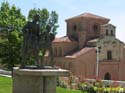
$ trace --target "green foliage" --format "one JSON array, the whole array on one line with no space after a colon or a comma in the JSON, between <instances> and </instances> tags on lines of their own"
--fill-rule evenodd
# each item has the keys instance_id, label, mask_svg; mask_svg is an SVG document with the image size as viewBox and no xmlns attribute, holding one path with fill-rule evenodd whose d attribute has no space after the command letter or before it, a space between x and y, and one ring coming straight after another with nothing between
<instances>
[{"instance_id":1,"label":"green foliage","mask_svg":"<svg viewBox=\"0 0 125 93\"><path fill-rule=\"evenodd\" d=\"M52 31L50 31L56 35L58 33L56 31L58 27L59 27L57 23L58 23L58 15L55 11L51 11L51 13L48 13L50 12L46 9L45 8L41 10L42 9L38 9L34 8L35 9L31 9L29 12L28 19L30 21L32 21L33 17L35 14L39 14L40 15L40 19L41 31L46 31L47 25L48 24L52 27Z\"/></svg>"},{"instance_id":2,"label":"green foliage","mask_svg":"<svg viewBox=\"0 0 125 93\"><path fill-rule=\"evenodd\" d=\"M72 90L59 87L58 86L56 90L58 90L55 92L60 93L86 93L88 92L83 92L79 90Z\"/></svg>"},{"instance_id":3,"label":"green foliage","mask_svg":"<svg viewBox=\"0 0 125 93\"><path fill-rule=\"evenodd\" d=\"M68 88L67 84L63 81L59 79L58 78L57 86L64 88Z\"/></svg>"},{"instance_id":4,"label":"green foliage","mask_svg":"<svg viewBox=\"0 0 125 93\"><path fill-rule=\"evenodd\" d=\"M36 14L40 15L40 32L41 30L40 36L41 34L40 38L42 38L40 43L40 47L39 56L41 57L41 61L43 61L43 60L46 50L52 51L52 45L51 41L56 37L54 36L58 33L56 31L58 27L59 27L57 23L58 23L58 14L54 11L50 12L46 9L45 8L41 10L42 9L38 9L34 8L35 9L31 9L29 12L28 19L29 21L33 21L32 20L35 14L36 16ZM48 34L47 30L49 27L50 31ZM53 55L51 52L50 54L51 58ZM53 66L52 58L53 59L52 57L51 62ZM50 38L47 37L49 36Z\"/></svg>"},{"instance_id":5,"label":"green foliage","mask_svg":"<svg viewBox=\"0 0 125 93\"><path fill-rule=\"evenodd\" d=\"M22 40L21 33L21 31L20 31L22 27L25 23L25 18L21 13L20 9L16 8L16 6L14 5L10 7L8 2L4 2L1 4L0 11L0 29L1 27L0 34L0 59L1 63L5 65L9 70L12 70L12 67L17 64L19 64L21 59L20 54L20 48Z\"/></svg>"},{"instance_id":6,"label":"green foliage","mask_svg":"<svg viewBox=\"0 0 125 93\"><path fill-rule=\"evenodd\" d=\"M19 9L14 5L10 6L8 2L3 2L1 3L0 12L0 62L10 70L12 70L12 67L16 65L20 64L21 60L20 51L22 40L22 33L21 29L26 22L25 17L26 16L23 16L20 9ZM46 31L47 25L48 24L52 27L51 32L52 33L55 35L56 35L56 31L58 27L57 23L58 21L58 16L56 12L54 11L53 10L50 14L49 11L46 9L32 9L29 11L28 20L32 21L33 17L35 14L39 14L41 18L40 19L41 27L41 31ZM45 51L39 54L42 55L40 56L44 55Z\"/></svg>"}]
</instances>

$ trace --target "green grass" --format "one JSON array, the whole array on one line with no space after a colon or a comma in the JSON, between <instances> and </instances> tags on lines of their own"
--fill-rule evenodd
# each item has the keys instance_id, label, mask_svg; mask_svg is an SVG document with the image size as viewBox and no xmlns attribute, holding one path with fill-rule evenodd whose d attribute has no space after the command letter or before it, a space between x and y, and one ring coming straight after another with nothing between
<instances>
[{"instance_id":1,"label":"green grass","mask_svg":"<svg viewBox=\"0 0 125 93\"><path fill-rule=\"evenodd\" d=\"M12 93L12 78L4 77L0 76L0 93ZM58 93L84 93L79 90L72 90L66 89L59 87L58 86L56 90L57 92Z\"/></svg>"},{"instance_id":2,"label":"green grass","mask_svg":"<svg viewBox=\"0 0 125 93\"><path fill-rule=\"evenodd\" d=\"M0 76L0 93L12 93L12 78L4 77Z\"/></svg>"},{"instance_id":3,"label":"green grass","mask_svg":"<svg viewBox=\"0 0 125 93\"><path fill-rule=\"evenodd\" d=\"M72 90L66 89L59 87L58 86L56 90L57 92L58 93L86 93L79 90Z\"/></svg>"}]
</instances>

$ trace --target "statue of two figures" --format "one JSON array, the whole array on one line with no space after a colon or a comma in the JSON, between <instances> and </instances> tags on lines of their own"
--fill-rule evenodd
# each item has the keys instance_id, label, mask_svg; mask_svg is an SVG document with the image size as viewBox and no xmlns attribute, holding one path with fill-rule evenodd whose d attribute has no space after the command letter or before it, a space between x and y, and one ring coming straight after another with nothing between
<instances>
[{"instance_id":1,"label":"statue of two figures","mask_svg":"<svg viewBox=\"0 0 125 93\"><path fill-rule=\"evenodd\" d=\"M23 27L22 32L23 30L23 34L24 38L23 36L22 52L21 55L22 53L22 57L21 68L26 68L27 60L31 57L33 57L35 61L35 64L36 68L43 68L44 66L43 61L45 52L48 50L49 50L49 57L50 59L49 66L53 66L52 67L54 66L53 59L52 43L53 39L54 41L55 36L52 32L51 34L52 26L50 25L48 24L50 23L46 24L46 28L45 31L41 31L40 22L40 17L37 13L34 17L32 22L27 22L27 24Z\"/></svg>"}]
</instances>

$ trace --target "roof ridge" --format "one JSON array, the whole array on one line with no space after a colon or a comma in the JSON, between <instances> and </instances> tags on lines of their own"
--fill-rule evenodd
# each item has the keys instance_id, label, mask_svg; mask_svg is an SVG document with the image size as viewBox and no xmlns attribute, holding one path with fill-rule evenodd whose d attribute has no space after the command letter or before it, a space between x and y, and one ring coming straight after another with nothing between
<instances>
[{"instance_id":1,"label":"roof ridge","mask_svg":"<svg viewBox=\"0 0 125 93\"><path fill-rule=\"evenodd\" d=\"M93 47L92 47L87 47L83 48L80 50L76 52L71 55L67 55L66 57L70 57L75 58L78 56L82 56L80 55L85 54L89 51L93 49ZM85 49L87 49L88 48L88 50L85 51ZM84 53L81 52L83 52L84 50Z\"/></svg>"},{"instance_id":2,"label":"roof ridge","mask_svg":"<svg viewBox=\"0 0 125 93\"><path fill-rule=\"evenodd\" d=\"M76 18L83 17L95 18L100 19L107 20L111 20L108 18L106 18L102 16L91 13L87 12L83 13L79 15L72 17L68 19L65 20L67 20Z\"/></svg>"},{"instance_id":3,"label":"roof ridge","mask_svg":"<svg viewBox=\"0 0 125 93\"><path fill-rule=\"evenodd\" d=\"M71 42L69 43L73 42L77 42L71 38L67 37L69 36L64 36L62 37L56 38L52 41L55 42Z\"/></svg>"}]
</instances>

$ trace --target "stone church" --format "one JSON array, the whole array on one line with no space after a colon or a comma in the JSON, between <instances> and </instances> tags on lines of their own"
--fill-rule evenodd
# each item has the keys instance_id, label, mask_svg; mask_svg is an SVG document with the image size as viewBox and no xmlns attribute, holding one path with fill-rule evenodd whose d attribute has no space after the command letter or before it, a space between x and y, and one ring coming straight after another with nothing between
<instances>
[{"instance_id":1,"label":"stone church","mask_svg":"<svg viewBox=\"0 0 125 93\"><path fill-rule=\"evenodd\" d=\"M75 76L81 79L82 80L86 78L95 78L97 77L101 79L112 80L125 80L125 46L123 42L116 38L116 26L109 24L110 19L93 14L89 13L86 13L79 15L65 20L67 25L67 35L59 38L55 38L55 39L52 44L54 56L54 62L58 67L70 70L73 74ZM47 64L47 56L45 60Z\"/></svg>"}]
</instances>

